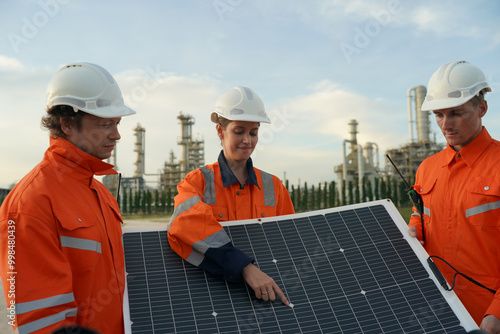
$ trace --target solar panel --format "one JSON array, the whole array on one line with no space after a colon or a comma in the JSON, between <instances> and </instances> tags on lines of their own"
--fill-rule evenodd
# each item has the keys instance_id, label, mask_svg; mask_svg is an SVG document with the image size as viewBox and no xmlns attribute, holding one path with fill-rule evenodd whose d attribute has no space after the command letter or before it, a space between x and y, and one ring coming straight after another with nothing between
<instances>
[{"instance_id":1,"label":"solar panel","mask_svg":"<svg viewBox=\"0 0 500 334\"><path fill-rule=\"evenodd\" d=\"M124 230L124 243L127 278L127 315L130 319L129 333L374 333L462 333L478 328L453 291L446 291L439 286L426 263L427 254L418 241L408 236L406 223L388 199L361 204L278 217L229 222L222 225L236 247L255 258L255 264L274 279L290 301L291 306L285 306L281 301L267 302L256 299L252 289L243 283L230 283L203 271L182 260L168 245L166 228L157 230L137 229Z\"/></svg>"}]
</instances>

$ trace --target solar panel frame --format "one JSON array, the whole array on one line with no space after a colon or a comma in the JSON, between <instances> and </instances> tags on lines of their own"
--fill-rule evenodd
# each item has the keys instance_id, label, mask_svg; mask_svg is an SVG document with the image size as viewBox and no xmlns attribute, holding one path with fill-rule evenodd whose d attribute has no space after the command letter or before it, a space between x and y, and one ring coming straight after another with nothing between
<instances>
[{"instance_id":1,"label":"solar panel frame","mask_svg":"<svg viewBox=\"0 0 500 334\"><path fill-rule=\"evenodd\" d=\"M406 223L390 200L376 201L283 216L227 222L222 224L234 244L256 259L255 263L278 283L291 302L291 309L276 301L272 303L257 300L247 285L226 282L191 265L171 251L166 240L166 226L158 228L124 228L125 260L128 274L124 307L126 332L131 333L163 333L165 328L174 333L281 333L319 332L332 333L351 332L380 333L381 328L386 333L395 332L442 333L443 326L451 326L450 333L463 333L479 328L453 291L446 291L439 285L427 263L427 253L418 240L409 236ZM422 289L434 292L433 300L429 301ZM395 276L406 279L402 284L394 284ZM457 317L461 329L438 322L454 324ZM140 331L137 318L145 323ZM180 268L179 272L166 267L165 263L174 268ZM373 218L384 222L372 225ZM290 246L288 239L298 241ZM186 313L193 315L185 318Z\"/></svg>"}]
</instances>

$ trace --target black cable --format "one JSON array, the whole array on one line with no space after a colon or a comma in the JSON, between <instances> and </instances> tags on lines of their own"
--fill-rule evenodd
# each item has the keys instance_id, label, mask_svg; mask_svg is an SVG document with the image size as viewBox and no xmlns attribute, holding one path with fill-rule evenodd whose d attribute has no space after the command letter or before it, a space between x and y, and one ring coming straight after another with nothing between
<instances>
[{"instance_id":1,"label":"black cable","mask_svg":"<svg viewBox=\"0 0 500 334\"><path fill-rule=\"evenodd\" d=\"M452 291L455 285L457 275L461 276L473 283L485 289L494 294L496 294L496 291L485 286L477 281L466 275L460 272L445 260L439 256L431 255L427 260L428 264L441 285L442 285L444 289L448 291ZM453 278L453 283L451 287L452 288L448 288L448 284L439 270L431 258L436 258L442 261L446 264L452 269L456 272Z\"/></svg>"}]
</instances>

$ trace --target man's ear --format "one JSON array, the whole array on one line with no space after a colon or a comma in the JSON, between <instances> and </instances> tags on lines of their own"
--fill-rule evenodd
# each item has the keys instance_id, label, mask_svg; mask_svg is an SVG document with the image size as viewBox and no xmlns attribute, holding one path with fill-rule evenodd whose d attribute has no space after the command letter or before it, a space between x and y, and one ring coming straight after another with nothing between
<instances>
[{"instance_id":1,"label":"man's ear","mask_svg":"<svg viewBox=\"0 0 500 334\"><path fill-rule=\"evenodd\" d=\"M66 136L70 136L73 132L74 131L74 127L72 123L69 119L65 118L61 118L60 123L61 129Z\"/></svg>"},{"instance_id":2,"label":"man's ear","mask_svg":"<svg viewBox=\"0 0 500 334\"><path fill-rule=\"evenodd\" d=\"M483 117L486 113L488 109L488 105L486 100L483 100L478 107L480 109L479 112L480 117Z\"/></svg>"}]
</instances>

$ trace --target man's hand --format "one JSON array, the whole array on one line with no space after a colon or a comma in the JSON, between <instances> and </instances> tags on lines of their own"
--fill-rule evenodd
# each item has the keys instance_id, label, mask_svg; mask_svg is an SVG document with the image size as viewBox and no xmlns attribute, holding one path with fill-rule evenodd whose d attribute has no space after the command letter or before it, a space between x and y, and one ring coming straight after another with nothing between
<instances>
[{"instance_id":1,"label":"man's hand","mask_svg":"<svg viewBox=\"0 0 500 334\"><path fill-rule=\"evenodd\" d=\"M500 319L493 315L486 315L483 319L480 326L480 329L485 331L490 334L500 334Z\"/></svg>"},{"instance_id":2,"label":"man's hand","mask_svg":"<svg viewBox=\"0 0 500 334\"><path fill-rule=\"evenodd\" d=\"M412 238L413 237L417 238L418 236L418 231L416 227L417 226L409 226L409 234ZM424 242L424 241L420 240L420 242L423 246Z\"/></svg>"},{"instance_id":3,"label":"man's hand","mask_svg":"<svg viewBox=\"0 0 500 334\"><path fill-rule=\"evenodd\" d=\"M282 291L278 286L273 279L263 272L257 267L251 263L243 269L241 274L244 279L250 286L254 290L256 298L266 301L274 301L278 296L287 307L290 304Z\"/></svg>"}]
</instances>

